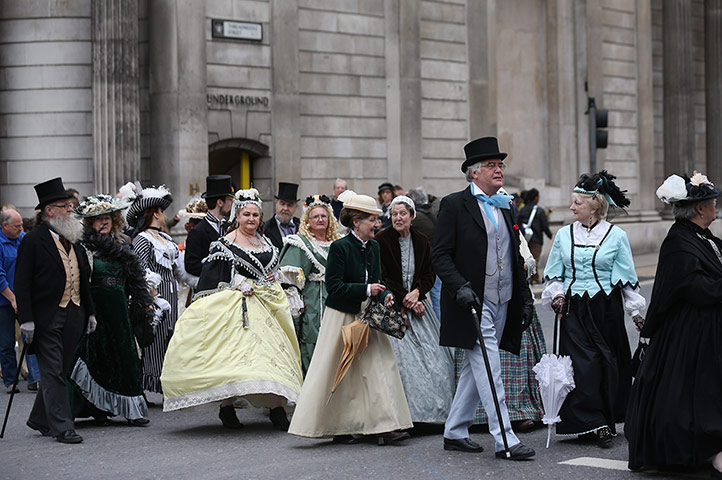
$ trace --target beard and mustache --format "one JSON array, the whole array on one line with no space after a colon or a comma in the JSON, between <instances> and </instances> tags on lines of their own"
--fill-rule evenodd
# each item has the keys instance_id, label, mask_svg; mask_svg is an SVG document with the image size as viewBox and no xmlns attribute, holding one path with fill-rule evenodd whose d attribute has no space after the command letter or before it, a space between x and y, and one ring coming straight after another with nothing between
<instances>
[{"instance_id":1,"label":"beard and mustache","mask_svg":"<svg viewBox=\"0 0 722 480\"><path fill-rule=\"evenodd\" d=\"M81 221L71 215L63 217L58 217L48 218L47 221L52 230L66 239L73 244L77 243L82 238L84 227Z\"/></svg>"}]
</instances>

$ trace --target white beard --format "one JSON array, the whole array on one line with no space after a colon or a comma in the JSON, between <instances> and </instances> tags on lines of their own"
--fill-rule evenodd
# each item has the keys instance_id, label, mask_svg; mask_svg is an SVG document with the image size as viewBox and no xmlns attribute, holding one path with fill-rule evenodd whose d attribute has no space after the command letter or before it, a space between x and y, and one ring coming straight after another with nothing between
<instances>
[{"instance_id":1,"label":"white beard","mask_svg":"<svg viewBox=\"0 0 722 480\"><path fill-rule=\"evenodd\" d=\"M64 217L56 217L47 219L50 228L73 244L77 243L82 237L84 227L81 221L71 215Z\"/></svg>"}]
</instances>

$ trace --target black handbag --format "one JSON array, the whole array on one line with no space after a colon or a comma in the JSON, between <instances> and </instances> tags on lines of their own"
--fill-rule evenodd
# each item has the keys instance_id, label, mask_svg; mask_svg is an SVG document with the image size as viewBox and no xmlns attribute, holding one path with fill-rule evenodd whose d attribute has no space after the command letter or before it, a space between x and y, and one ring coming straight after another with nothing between
<instances>
[{"instance_id":1,"label":"black handbag","mask_svg":"<svg viewBox=\"0 0 722 480\"><path fill-rule=\"evenodd\" d=\"M648 347L648 340L640 336L637 348L634 353L630 364L632 376L636 377L638 370L645 355L646 351Z\"/></svg>"},{"instance_id":2,"label":"black handbag","mask_svg":"<svg viewBox=\"0 0 722 480\"><path fill-rule=\"evenodd\" d=\"M361 319L372 328L399 339L403 338L407 329L406 318L399 311L392 307L386 307L383 303L373 300L368 304Z\"/></svg>"}]
</instances>

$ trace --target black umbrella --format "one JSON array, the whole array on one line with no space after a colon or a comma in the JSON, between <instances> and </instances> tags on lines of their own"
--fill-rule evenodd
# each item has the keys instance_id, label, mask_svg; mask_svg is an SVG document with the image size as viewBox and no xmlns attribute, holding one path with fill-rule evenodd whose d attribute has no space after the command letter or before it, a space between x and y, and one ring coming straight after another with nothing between
<instances>
[{"instance_id":1,"label":"black umbrella","mask_svg":"<svg viewBox=\"0 0 722 480\"><path fill-rule=\"evenodd\" d=\"M16 375L12 384L12 388L1 432L0 433L0 439L4 438L4 435L8 419L14 396L17 390L17 386L19 379L20 372L20 368L18 367ZM27 343L24 342L20 357L18 364L19 366L22 365L23 359L25 356L27 347Z\"/></svg>"},{"instance_id":2,"label":"black umbrella","mask_svg":"<svg viewBox=\"0 0 722 480\"><path fill-rule=\"evenodd\" d=\"M475 320L474 322L482 352L488 378L494 402L496 412L501 431L504 447L505 457L510 459L511 455L505 429L496 390L489 359L480 325L481 318L474 307L470 309Z\"/></svg>"}]
</instances>

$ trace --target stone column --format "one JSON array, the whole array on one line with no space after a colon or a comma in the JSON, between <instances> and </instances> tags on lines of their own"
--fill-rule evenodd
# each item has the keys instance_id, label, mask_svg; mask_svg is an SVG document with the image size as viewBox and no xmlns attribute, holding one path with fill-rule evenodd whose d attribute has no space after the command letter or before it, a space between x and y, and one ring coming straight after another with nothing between
<instances>
[{"instance_id":1,"label":"stone column","mask_svg":"<svg viewBox=\"0 0 722 480\"><path fill-rule=\"evenodd\" d=\"M469 0L467 4L467 16L466 33L468 57L468 100L467 104L468 112L469 138L474 139L484 136L497 136L497 107L496 88L495 49L497 48L495 26L496 0Z\"/></svg>"},{"instance_id":2,"label":"stone column","mask_svg":"<svg viewBox=\"0 0 722 480\"><path fill-rule=\"evenodd\" d=\"M272 101L271 122L272 126L271 155L273 163L271 192L261 192L263 198L272 199L279 181L301 183L301 145L300 138L301 132L299 82L299 47L298 0L272 1L271 57L272 61Z\"/></svg>"},{"instance_id":3,"label":"stone column","mask_svg":"<svg viewBox=\"0 0 722 480\"><path fill-rule=\"evenodd\" d=\"M207 83L206 76L205 3L188 0L154 0L149 8L149 59L151 118L150 122L151 178L156 185L165 183L177 200L172 208L179 209L190 194L190 184L203 183L208 171L208 146L206 92Z\"/></svg>"},{"instance_id":4,"label":"stone column","mask_svg":"<svg viewBox=\"0 0 722 480\"><path fill-rule=\"evenodd\" d=\"M660 206L655 194L657 186L655 172L653 84L652 17L651 0L637 0L637 60L638 146L639 158L638 168L639 198L633 208L641 210L643 216L658 217L654 210Z\"/></svg>"},{"instance_id":5,"label":"stone column","mask_svg":"<svg viewBox=\"0 0 722 480\"><path fill-rule=\"evenodd\" d=\"M92 3L92 35L93 105L94 181L95 191L113 195L123 183L137 179L140 172L140 146L138 24L138 0L98 0Z\"/></svg>"},{"instance_id":6,"label":"stone column","mask_svg":"<svg viewBox=\"0 0 722 480\"><path fill-rule=\"evenodd\" d=\"M664 143L664 177L676 173L691 173L694 168L695 135L694 88L693 75L692 2L688 0L663 0L663 105L664 115L663 119Z\"/></svg>"},{"instance_id":7,"label":"stone column","mask_svg":"<svg viewBox=\"0 0 722 480\"><path fill-rule=\"evenodd\" d=\"M721 110L722 104L722 0L705 0L705 83L706 97L705 101L706 107L706 149L707 169L706 174L710 177L711 181L717 184L722 183L722 114Z\"/></svg>"},{"instance_id":8,"label":"stone column","mask_svg":"<svg viewBox=\"0 0 722 480\"><path fill-rule=\"evenodd\" d=\"M386 28L386 80L387 90L386 101L387 123L387 178L394 182L398 181L406 188L414 188L423 183L423 176L421 142L421 94L420 33L419 2L412 0L385 0Z\"/></svg>"},{"instance_id":9,"label":"stone column","mask_svg":"<svg viewBox=\"0 0 722 480\"><path fill-rule=\"evenodd\" d=\"M566 189L576 181L577 104L574 94L576 90L574 12L573 0L550 0L547 4L547 94L548 116L548 164L543 166L542 172L548 185L561 186Z\"/></svg>"}]
</instances>

